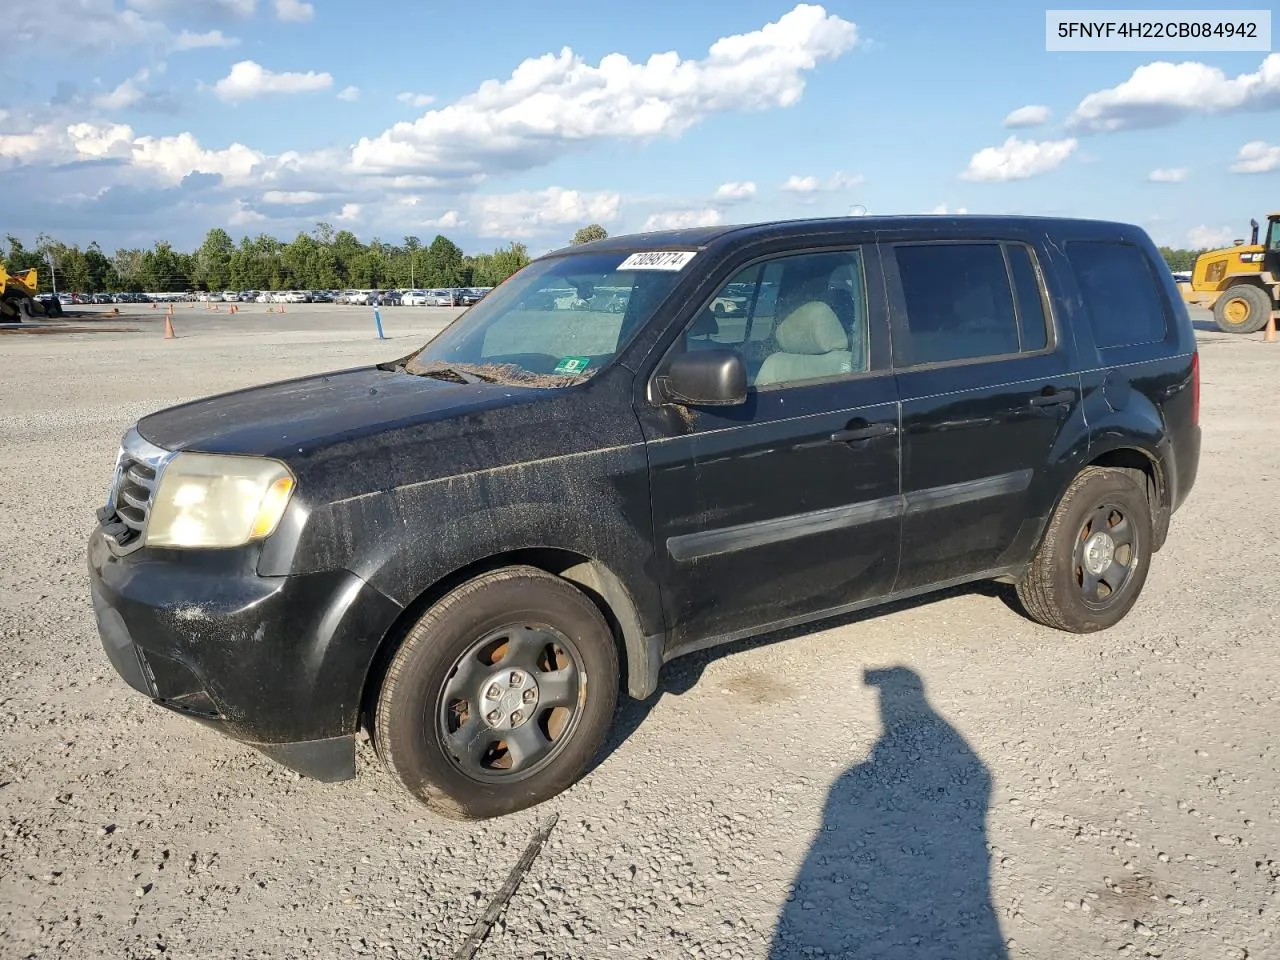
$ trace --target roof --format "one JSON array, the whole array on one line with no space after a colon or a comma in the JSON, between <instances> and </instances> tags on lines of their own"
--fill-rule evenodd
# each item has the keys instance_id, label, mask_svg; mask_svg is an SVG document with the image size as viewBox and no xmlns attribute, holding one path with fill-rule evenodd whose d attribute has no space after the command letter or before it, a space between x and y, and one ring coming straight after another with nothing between
<instances>
[{"instance_id":1,"label":"roof","mask_svg":"<svg viewBox=\"0 0 1280 960\"><path fill-rule=\"evenodd\" d=\"M796 236L842 229L869 231L936 227L939 223L964 224L977 233L1011 227L1096 224L1132 228L1128 225L1106 221L1071 218L1026 216L952 215L903 215L899 216L812 218L690 228L613 236L605 239L558 249L546 255L553 256L581 251L626 253L651 250L702 250L719 240L732 235L735 240L747 241L765 235L776 237Z\"/></svg>"}]
</instances>

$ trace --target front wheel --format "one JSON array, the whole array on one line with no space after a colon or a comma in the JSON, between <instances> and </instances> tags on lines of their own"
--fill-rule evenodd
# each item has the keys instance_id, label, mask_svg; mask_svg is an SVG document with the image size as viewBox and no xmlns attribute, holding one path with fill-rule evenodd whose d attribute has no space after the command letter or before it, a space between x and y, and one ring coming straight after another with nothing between
<instances>
[{"instance_id":1,"label":"front wheel","mask_svg":"<svg viewBox=\"0 0 1280 960\"><path fill-rule=\"evenodd\" d=\"M381 757L411 793L445 816L463 821L506 815L552 798L576 782L600 748L612 720L619 684L619 661L611 629L592 601L569 582L532 567L516 566L488 573L455 589L427 611L409 633L388 667L374 715L374 743Z\"/></svg>"},{"instance_id":2,"label":"front wheel","mask_svg":"<svg viewBox=\"0 0 1280 960\"><path fill-rule=\"evenodd\" d=\"M1213 312L1216 324L1224 332L1242 334L1252 334L1262 329L1267 323L1273 308L1272 300L1264 290L1250 284L1237 284L1222 294L1214 304Z\"/></svg>"},{"instance_id":3,"label":"front wheel","mask_svg":"<svg viewBox=\"0 0 1280 960\"><path fill-rule=\"evenodd\" d=\"M1126 472L1089 466L1075 478L1052 516L1042 543L1028 570L1017 585L1017 595L1028 617L1038 622L1067 632L1085 633L1107 629L1122 619L1136 603L1146 579L1151 554L1152 522L1150 506L1144 489Z\"/></svg>"}]
</instances>

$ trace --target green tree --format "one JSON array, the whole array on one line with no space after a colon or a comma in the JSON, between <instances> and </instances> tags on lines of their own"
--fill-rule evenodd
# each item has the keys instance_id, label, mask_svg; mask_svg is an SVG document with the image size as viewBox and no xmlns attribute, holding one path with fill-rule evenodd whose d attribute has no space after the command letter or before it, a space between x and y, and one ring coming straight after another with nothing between
<instances>
[{"instance_id":1,"label":"green tree","mask_svg":"<svg viewBox=\"0 0 1280 960\"><path fill-rule=\"evenodd\" d=\"M1189 271L1193 269L1195 261L1206 250L1202 249L1194 250L1178 249L1167 247L1160 247L1159 251L1172 271L1177 272Z\"/></svg>"},{"instance_id":2,"label":"green tree","mask_svg":"<svg viewBox=\"0 0 1280 960\"><path fill-rule=\"evenodd\" d=\"M576 232L573 237L571 243L577 245L605 239L609 236L603 225L593 223L583 227Z\"/></svg>"},{"instance_id":3,"label":"green tree","mask_svg":"<svg viewBox=\"0 0 1280 960\"><path fill-rule=\"evenodd\" d=\"M426 285L432 287L452 287L461 286L463 282L463 254L460 248L442 235L438 235L425 252L424 261Z\"/></svg>"},{"instance_id":4,"label":"green tree","mask_svg":"<svg viewBox=\"0 0 1280 960\"><path fill-rule=\"evenodd\" d=\"M222 290L230 286L230 263L235 247L230 235L221 228L213 228L208 232L204 241L196 252L197 278L208 290Z\"/></svg>"},{"instance_id":5,"label":"green tree","mask_svg":"<svg viewBox=\"0 0 1280 960\"><path fill-rule=\"evenodd\" d=\"M102 292L115 289L118 284L114 269L110 261L103 252L97 241L91 243L85 251L84 255L90 278L89 289L93 292Z\"/></svg>"},{"instance_id":6,"label":"green tree","mask_svg":"<svg viewBox=\"0 0 1280 960\"><path fill-rule=\"evenodd\" d=\"M144 254L140 249L119 249L112 258L112 263L117 279L117 289L124 292L137 292L142 290L141 278Z\"/></svg>"}]
</instances>

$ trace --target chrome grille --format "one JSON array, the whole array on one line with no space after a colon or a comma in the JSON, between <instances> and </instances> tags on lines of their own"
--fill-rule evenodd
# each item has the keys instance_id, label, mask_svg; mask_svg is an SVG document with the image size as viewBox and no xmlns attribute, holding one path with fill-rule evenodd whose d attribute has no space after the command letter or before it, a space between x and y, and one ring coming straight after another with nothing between
<instances>
[{"instance_id":1,"label":"chrome grille","mask_svg":"<svg viewBox=\"0 0 1280 960\"><path fill-rule=\"evenodd\" d=\"M141 546L153 498L162 468L174 454L147 441L133 428L125 437L119 452L106 509L100 512L105 533L118 552L127 552Z\"/></svg>"}]
</instances>

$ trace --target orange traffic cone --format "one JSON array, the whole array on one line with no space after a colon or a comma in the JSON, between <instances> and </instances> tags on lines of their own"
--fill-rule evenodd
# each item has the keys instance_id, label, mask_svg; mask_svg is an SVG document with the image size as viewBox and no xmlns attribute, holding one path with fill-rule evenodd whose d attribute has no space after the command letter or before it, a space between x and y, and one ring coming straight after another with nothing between
<instances>
[{"instance_id":1,"label":"orange traffic cone","mask_svg":"<svg viewBox=\"0 0 1280 960\"><path fill-rule=\"evenodd\" d=\"M172 318L171 314L166 313L165 318L165 328L164 339L168 340L175 339L175 335L172 323Z\"/></svg>"},{"instance_id":2,"label":"orange traffic cone","mask_svg":"<svg viewBox=\"0 0 1280 960\"><path fill-rule=\"evenodd\" d=\"M1266 324L1263 341L1266 342L1275 342L1277 339L1277 332L1276 328L1277 324L1275 312L1273 313Z\"/></svg>"}]
</instances>

